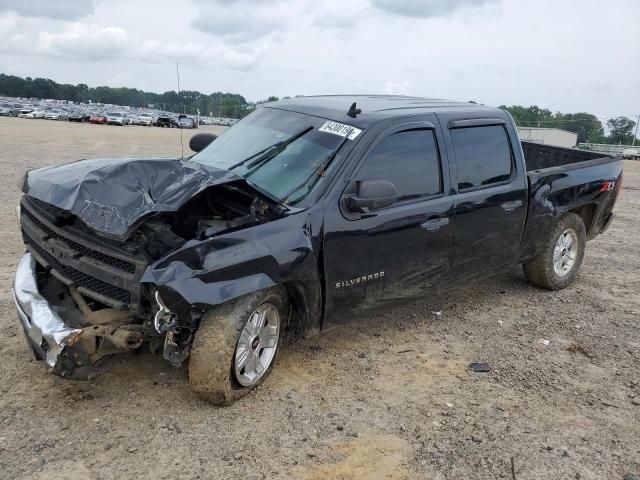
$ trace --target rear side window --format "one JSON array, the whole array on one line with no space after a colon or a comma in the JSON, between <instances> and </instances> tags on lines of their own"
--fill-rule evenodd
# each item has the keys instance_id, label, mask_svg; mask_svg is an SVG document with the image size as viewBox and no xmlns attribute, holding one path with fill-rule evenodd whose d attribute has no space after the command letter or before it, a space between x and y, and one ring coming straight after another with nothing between
<instances>
[{"instance_id":1,"label":"rear side window","mask_svg":"<svg viewBox=\"0 0 640 480\"><path fill-rule=\"evenodd\" d=\"M391 134L379 143L367 157L358 174L358 180L373 179L380 179L387 180L393 183L397 189L399 202L410 200L437 194L442 192L441 170L436 141L433 130L427 129L412 129Z\"/></svg>"},{"instance_id":2,"label":"rear side window","mask_svg":"<svg viewBox=\"0 0 640 480\"><path fill-rule=\"evenodd\" d=\"M457 166L458 184L458 189L462 190L485 186L509 180L512 172L512 149L504 126L481 126L478 127L459 128L450 130L454 148Z\"/></svg>"}]
</instances>

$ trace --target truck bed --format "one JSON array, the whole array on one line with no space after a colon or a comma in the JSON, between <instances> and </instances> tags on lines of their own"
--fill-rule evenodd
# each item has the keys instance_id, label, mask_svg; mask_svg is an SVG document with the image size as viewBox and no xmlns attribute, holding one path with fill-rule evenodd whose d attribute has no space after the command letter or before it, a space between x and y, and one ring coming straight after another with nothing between
<instances>
[{"instance_id":1,"label":"truck bed","mask_svg":"<svg viewBox=\"0 0 640 480\"><path fill-rule=\"evenodd\" d=\"M526 167L528 172L545 169L553 167L558 167L601 159L613 160L616 157L610 157L605 154L581 150L541 144L532 142L521 141ZM590 164L596 164L600 162L594 162Z\"/></svg>"}]
</instances>

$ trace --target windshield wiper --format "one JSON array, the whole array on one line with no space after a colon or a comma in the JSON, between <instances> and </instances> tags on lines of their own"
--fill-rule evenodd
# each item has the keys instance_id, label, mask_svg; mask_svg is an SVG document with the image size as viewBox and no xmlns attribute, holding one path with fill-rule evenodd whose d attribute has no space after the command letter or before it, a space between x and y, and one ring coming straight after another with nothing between
<instances>
[{"instance_id":1,"label":"windshield wiper","mask_svg":"<svg viewBox=\"0 0 640 480\"><path fill-rule=\"evenodd\" d=\"M255 160L251 161L247 166L248 170L263 163L284 151L288 145L292 143L313 129L313 126L309 126L303 130L282 141L277 142L259 151L228 168L232 170L246 163L255 158Z\"/></svg>"},{"instance_id":2,"label":"windshield wiper","mask_svg":"<svg viewBox=\"0 0 640 480\"><path fill-rule=\"evenodd\" d=\"M353 129L353 128L347 132L347 133L343 139L338 145L327 157L307 178L285 194L282 200L282 204L286 204L290 196L313 180L324 175L327 167L328 167L344 144L348 141ZM308 194L313 187L313 182L308 188L304 195Z\"/></svg>"}]
</instances>

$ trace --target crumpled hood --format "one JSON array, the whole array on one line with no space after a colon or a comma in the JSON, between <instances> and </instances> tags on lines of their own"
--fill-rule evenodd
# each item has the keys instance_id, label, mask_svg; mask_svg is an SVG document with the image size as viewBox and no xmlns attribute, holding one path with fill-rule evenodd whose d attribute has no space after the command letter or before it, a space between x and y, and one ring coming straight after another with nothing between
<instances>
[{"instance_id":1,"label":"crumpled hood","mask_svg":"<svg viewBox=\"0 0 640 480\"><path fill-rule=\"evenodd\" d=\"M29 171L23 188L24 194L73 213L95 231L117 237L126 237L130 228L143 217L151 213L176 211L196 194L213 185L246 180L232 172L210 167L183 159L101 159L79 161L58 166L46 167Z\"/></svg>"}]
</instances>

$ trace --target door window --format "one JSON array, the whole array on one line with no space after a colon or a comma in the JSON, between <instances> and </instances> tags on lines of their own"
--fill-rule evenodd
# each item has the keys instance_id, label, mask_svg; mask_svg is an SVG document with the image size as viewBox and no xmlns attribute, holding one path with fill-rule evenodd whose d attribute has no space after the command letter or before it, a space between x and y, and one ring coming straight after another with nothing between
<instances>
[{"instance_id":1,"label":"door window","mask_svg":"<svg viewBox=\"0 0 640 480\"><path fill-rule=\"evenodd\" d=\"M507 181L511 178L513 168L512 151L506 130L503 126L481 126L477 127L458 128L450 130L456 158L458 182L458 190L464 190L486 186Z\"/></svg>"},{"instance_id":2,"label":"door window","mask_svg":"<svg viewBox=\"0 0 640 480\"><path fill-rule=\"evenodd\" d=\"M395 185L398 193L397 202L404 202L442 193L441 165L434 133L432 129L412 129L395 133L388 136L369 153L358 173L358 180L371 180L376 179L389 181Z\"/></svg>"}]
</instances>

